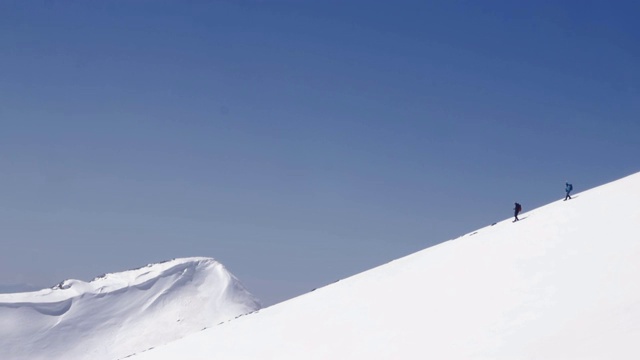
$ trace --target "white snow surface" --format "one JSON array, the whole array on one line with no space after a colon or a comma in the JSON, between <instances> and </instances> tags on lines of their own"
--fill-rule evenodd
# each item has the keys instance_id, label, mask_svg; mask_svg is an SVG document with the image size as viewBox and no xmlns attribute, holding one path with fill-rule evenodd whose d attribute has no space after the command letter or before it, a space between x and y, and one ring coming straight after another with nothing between
<instances>
[{"instance_id":1,"label":"white snow surface","mask_svg":"<svg viewBox=\"0 0 640 360\"><path fill-rule=\"evenodd\" d=\"M0 360L74 359L113 360L178 339L186 335L254 311L260 308L259 303L222 264L210 258L183 258L119 273L106 274L88 283L77 280L67 280L52 288L34 292L10 294L0 294Z\"/></svg>"},{"instance_id":2,"label":"white snow surface","mask_svg":"<svg viewBox=\"0 0 640 360\"><path fill-rule=\"evenodd\" d=\"M276 305L205 330L165 345L134 355L131 360L216 359L276 359L280 360L345 359L560 359L640 359L640 173L575 195L573 199L565 202L561 200L522 214L520 222L514 223L509 219L416 253Z\"/></svg>"}]
</instances>

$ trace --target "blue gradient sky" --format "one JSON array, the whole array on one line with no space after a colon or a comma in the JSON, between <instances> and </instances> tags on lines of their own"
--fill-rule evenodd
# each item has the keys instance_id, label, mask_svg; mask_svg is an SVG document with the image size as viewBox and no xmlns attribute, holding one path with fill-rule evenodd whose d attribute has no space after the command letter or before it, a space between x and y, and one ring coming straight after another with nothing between
<instances>
[{"instance_id":1,"label":"blue gradient sky","mask_svg":"<svg viewBox=\"0 0 640 360\"><path fill-rule=\"evenodd\" d=\"M525 211L563 197L564 180L572 181L577 192L640 170L640 31L638 2L537 1L527 5L509 1L262 1L0 1L0 274L0 285L28 283L43 288L67 278L84 279L176 257L211 256L225 264L267 306L511 216L513 201L522 203Z\"/></svg>"}]
</instances>

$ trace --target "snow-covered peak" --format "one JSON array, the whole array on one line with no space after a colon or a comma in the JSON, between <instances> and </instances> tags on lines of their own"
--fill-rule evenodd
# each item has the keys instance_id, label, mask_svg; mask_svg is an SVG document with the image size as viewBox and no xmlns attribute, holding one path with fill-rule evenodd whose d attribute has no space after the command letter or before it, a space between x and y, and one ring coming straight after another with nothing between
<instances>
[{"instance_id":1,"label":"snow-covered peak","mask_svg":"<svg viewBox=\"0 0 640 360\"><path fill-rule=\"evenodd\" d=\"M51 288L34 292L11 294L0 294L0 359L114 359L177 339L185 335L256 310L261 307L259 303L222 264L210 258L182 258L151 265L128 271L106 274L88 282L77 280L66 280Z\"/></svg>"},{"instance_id":2,"label":"snow-covered peak","mask_svg":"<svg viewBox=\"0 0 640 360\"><path fill-rule=\"evenodd\" d=\"M511 218L386 264L252 314L133 356L131 360L215 359L236 360L271 359L286 360L367 359L371 360L414 359L494 360L499 359L564 359L633 360L640 358L640 208L640 173L575 195L572 200L555 202L519 215L521 221L513 223Z\"/></svg>"}]
</instances>

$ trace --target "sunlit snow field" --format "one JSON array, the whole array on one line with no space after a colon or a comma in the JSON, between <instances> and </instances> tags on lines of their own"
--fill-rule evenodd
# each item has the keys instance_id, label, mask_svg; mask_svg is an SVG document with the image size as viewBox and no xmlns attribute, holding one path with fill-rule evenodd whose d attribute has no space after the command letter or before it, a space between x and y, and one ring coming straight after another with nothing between
<instances>
[{"instance_id":1,"label":"sunlit snow field","mask_svg":"<svg viewBox=\"0 0 640 360\"><path fill-rule=\"evenodd\" d=\"M509 219L381 266L299 297L135 356L134 360L203 359L490 359L640 359L640 173L600 187L574 195L573 200L556 202L529 211L525 208L517 224Z\"/></svg>"}]
</instances>

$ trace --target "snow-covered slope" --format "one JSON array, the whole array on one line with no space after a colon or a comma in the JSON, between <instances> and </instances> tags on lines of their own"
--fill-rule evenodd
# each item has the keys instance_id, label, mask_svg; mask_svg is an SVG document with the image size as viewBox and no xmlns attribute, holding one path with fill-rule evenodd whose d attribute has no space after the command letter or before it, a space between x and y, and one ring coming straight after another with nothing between
<instances>
[{"instance_id":1,"label":"snow-covered slope","mask_svg":"<svg viewBox=\"0 0 640 360\"><path fill-rule=\"evenodd\" d=\"M69 359L114 360L144 349L159 345L258 309L260 304L221 264L210 258L186 258L155 264L129 271L104 275L88 283L77 280L67 280L53 288L30 293L0 294L0 359L5 360Z\"/></svg>"},{"instance_id":2,"label":"snow-covered slope","mask_svg":"<svg viewBox=\"0 0 640 360\"><path fill-rule=\"evenodd\" d=\"M640 207L640 173L577 195L573 200L555 202L521 215L521 221L513 224L510 219L400 259L293 299L134 356L135 360L202 359L276 359L280 360L343 359L582 359L640 359Z\"/></svg>"}]
</instances>

